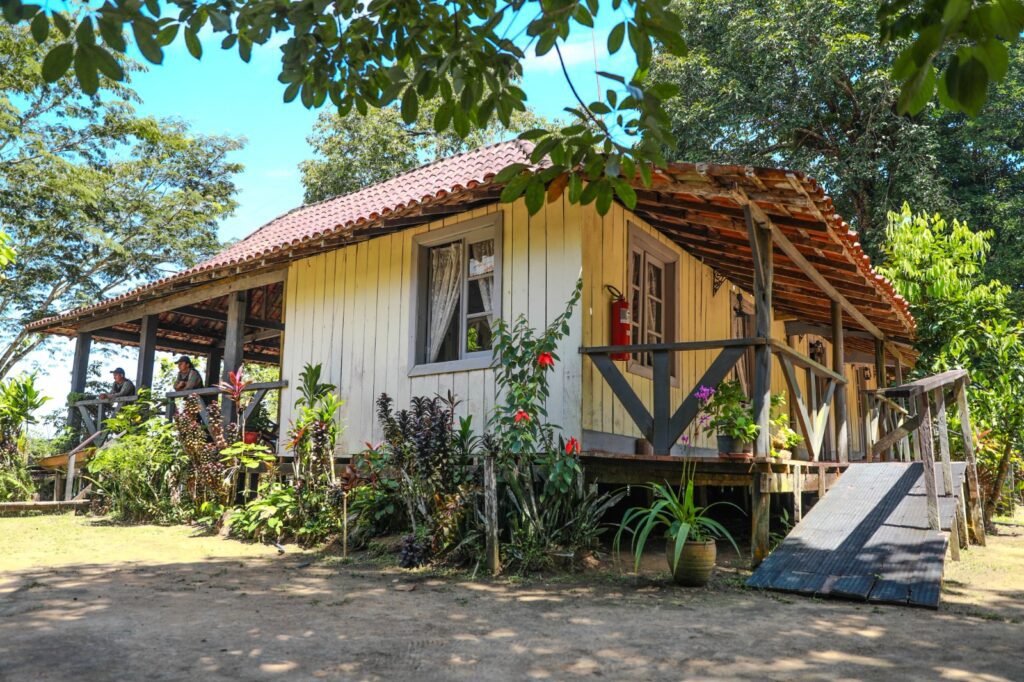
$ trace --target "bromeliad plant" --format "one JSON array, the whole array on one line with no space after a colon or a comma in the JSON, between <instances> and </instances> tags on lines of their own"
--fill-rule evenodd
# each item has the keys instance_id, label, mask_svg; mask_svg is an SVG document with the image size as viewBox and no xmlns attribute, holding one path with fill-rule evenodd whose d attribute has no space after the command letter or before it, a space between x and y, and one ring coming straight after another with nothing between
<instances>
[{"instance_id":1,"label":"bromeliad plant","mask_svg":"<svg viewBox=\"0 0 1024 682\"><path fill-rule=\"evenodd\" d=\"M704 506L697 506L694 501L694 475L696 463L684 466L679 486L672 486L667 483L653 483L641 487L650 491L653 501L650 505L630 508L624 515L614 539L613 548L618 555L623 535L629 533L631 540L631 549L634 559L634 571L638 571L646 545L654 531L662 529L671 551L669 563L674 574L687 542L705 542L710 540L725 539L739 552L737 545L729 532L720 522L708 516L708 511L717 506L730 506L742 512L736 505L723 501Z\"/></svg>"}]
</instances>

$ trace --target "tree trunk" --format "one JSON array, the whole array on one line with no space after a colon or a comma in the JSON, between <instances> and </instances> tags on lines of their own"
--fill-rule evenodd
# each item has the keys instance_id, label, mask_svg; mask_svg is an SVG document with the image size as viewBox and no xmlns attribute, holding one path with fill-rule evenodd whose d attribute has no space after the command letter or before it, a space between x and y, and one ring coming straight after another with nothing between
<instances>
[{"instance_id":1,"label":"tree trunk","mask_svg":"<svg viewBox=\"0 0 1024 682\"><path fill-rule=\"evenodd\" d=\"M1013 450L1013 442L1009 441L1006 446L999 461L996 472L996 476L988 495L986 497L984 505L984 522L987 532L995 533L992 520L1008 474L1011 457Z\"/></svg>"}]
</instances>

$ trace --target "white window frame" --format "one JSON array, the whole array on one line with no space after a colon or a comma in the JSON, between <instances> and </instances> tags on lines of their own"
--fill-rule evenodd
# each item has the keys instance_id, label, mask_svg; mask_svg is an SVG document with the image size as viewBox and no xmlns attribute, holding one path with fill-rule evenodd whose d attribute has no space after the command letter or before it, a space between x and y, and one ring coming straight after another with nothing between
<instances>
[{"instance_id":1,"label":"white window frame","mask_svg":"<svg viewBox=\"0 0 1024 682\"><path fill-rule=\"evenodd\" d=\"M680 302L679 254L649 234L636 224L629 222L628 227L627 261L626 270L627 277L625 295L632 306L633 270L633 255L638 251L648 254L663 265L665 278L663 304L664 328L663 343L672 343L679 340L677 319ZM653 369L637 360L631 355L627 363L627 372L653 380ZM670 353L671 385L678 386L678 353ZM636 316L643 314L643 310L630 310L632 319L638 320L642 331L644 322ZM646 338L641 338L640 343L646 343ZM645 303L641 294L641 307Z\"/></svg>"},{"instance_id":2,"label":"white window frame","mask_svg":"<svg viewBox=\"0 0 1024 682\"><path fill-rule=\"evenodd\" d=\"M495 264L493 285L494 293L492 304L493 320L501 317L502 285L501 273L503 267L502 244L503 212L499 212L467 220L451 226L430 231L415 236L412 241L409 344L410 352L408 377L476 370L490 367L493 362L493 349L468 353L464 348L467 324L466 303L468 299L468 256L464 250L462 281L462 291L459 310L460 320L459 345L461 357L456 360L429 363L424 360L427 317L427 288L425 280L429 273L428 256L430 248L462 240L465 249L467 243L493 239Z\"/></svg>"}]
</instances>

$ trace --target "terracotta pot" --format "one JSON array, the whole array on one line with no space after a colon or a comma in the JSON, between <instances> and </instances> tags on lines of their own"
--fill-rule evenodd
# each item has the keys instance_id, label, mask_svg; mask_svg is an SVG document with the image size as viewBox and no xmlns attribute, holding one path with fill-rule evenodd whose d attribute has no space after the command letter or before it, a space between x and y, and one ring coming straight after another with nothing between
<instances>
[{"instance_id":1,"label":"terracotta pot","mask_svg":"<svg viewBox=\"0 0 1024 682\"><path fill-rule=\"evenodd\" d=\"M697 587L706 585L714 568L717 554L715 540L710 540L702 542L689 540L684 544L678 563L673 572L672 565L674 550L674 543L673 539L668 539L666 547L666 556L669 568L673 573L673 579L678 585Z\"/></svg>"},{"instance_id":2,"label":"terracotta pot","mask_svg":"<svg viewBox=\"0 0 1024 682\"><path fill-rule=\"evenodd\" d=\"M260 436L260 432L247 431L243 433L243 442L246 444L255 444L259 442Z\"/></svg>"}]
</instances>

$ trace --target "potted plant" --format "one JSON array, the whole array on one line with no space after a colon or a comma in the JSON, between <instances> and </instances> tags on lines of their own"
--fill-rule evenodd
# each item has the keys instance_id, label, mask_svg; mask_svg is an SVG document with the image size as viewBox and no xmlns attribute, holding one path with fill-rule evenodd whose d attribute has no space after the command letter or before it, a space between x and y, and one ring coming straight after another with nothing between
<instances>
[{"instance_id":1,"label":"potted plant","mask_svg":"<svg viewBox=\"0 0 1024 682\"><path fill-rule=\"evenodd\" d=\"M254 408L252 412L246 420L245 428L243 434L243 442L250 444L258 443L263 434L268 432L272 432L274 428L274 424L270 419L265 405L261 402Z\"/></svg>"},{"instance_id":2,"label":"potted plant","mask_svg":"<svg viewBox=\"0 0 1024 682\"><path fill-rule=\"evenodd\" d=\"M779 413L771 419L771 456L779 458L792 457L796 449L804 440L803 436L790 427L789 416L784 409L786 402L786 394L777 394L772 396L771 407Z\"/></svg>"},{"instance_id":3,"label":"potted plant","mask_svg":"<svg viewBox=\"0 0 1024 682\"><path fill-rule=\"evenodd\" d=\"M729 459L748 459L752 456L753 444L758 435L759 429L746 396L739 381L724 381L715 389L702 387L696 396L703 401L703 411L710 417L702 420L706 433L714 432L717 436L719 456Z\"/></svg>"},{"instance_id":4,"label":"potted plant","mask_svg":"<svg viewBox=\"0 0 1024 682\"><path fill-rule=\"evenodd\" d=\"M666 557L675 583L686 586L702 586L707 584L716 562L717 555L716 540L723 537L740 553L736 543L725 527L706 514L711 508L720 505L737 506L727 502L719 502L703 507L694 505L694 485L692 475L687 476L684 469L685 484L680 485L681 493L666 483L643 486L652 492L653 502L648 506L630 508L624 515L614 541L614 552L619 552L622 535L627 532L632 536L631 546L634 556L634 571L638 570L646 543L656 529L663 528L666 541Z\"/></svg>"}]
</instances>

